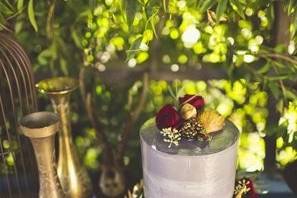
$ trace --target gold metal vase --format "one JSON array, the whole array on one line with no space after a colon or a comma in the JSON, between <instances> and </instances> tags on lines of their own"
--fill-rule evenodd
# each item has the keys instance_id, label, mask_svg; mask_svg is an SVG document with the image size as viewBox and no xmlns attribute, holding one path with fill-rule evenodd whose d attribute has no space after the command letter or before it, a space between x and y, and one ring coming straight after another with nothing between
<instances>
[{"instance_id":1,"label":"gold metal vase","mask_svg":"<svg viewBox=\"0 0 297 198\"><path fill-rule=\"evenodd\" d=\"M39 82L36 86L40 92L48 95L51 100L54 110L58 114L60 118L61 124L61 132L59 135L59 153L57 171L62 187L67 196L73 198L86 198L91 196L92 190L91 183L88 175L86 169L82 165L79 160L77 152L71 136L70 112L69 103L69 97L72 92L77 88L78 84L77 80L67 77L56 77L54 78L46 79Z\"/></svg>"},{"instance_id":2,"label":"gold metal vase","mask_svg":"<svg viewBox=\"0 0 297 198\"><path fill-rule=\"evenodd\" d=\"M39 174L39 184L40 182L39 191L39 198L61 198L65 196L60 185L57 175L56 168L54 143L54 139L55 135L59 130L59 119L57 115L53 113L49 112L37 112L28 115L22 118L20 122L20 128L24 135L30 138L36 157Z\"/></svg>"}]
</instances>

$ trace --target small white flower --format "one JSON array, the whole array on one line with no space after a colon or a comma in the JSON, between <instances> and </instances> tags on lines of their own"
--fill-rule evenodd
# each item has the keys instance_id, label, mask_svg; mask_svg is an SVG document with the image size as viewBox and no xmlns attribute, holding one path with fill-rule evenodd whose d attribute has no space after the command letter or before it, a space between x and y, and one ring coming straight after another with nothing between
<instances>
[{"instance_id":1,"label":"small white flower","mask_svg":"<svg viewBox=\"0 0 297 198\"><path fill-rule=\"evenodd\" d=\"M163 140L165 142L169 143L168 147L169 149L172 145L173 144L177 146L179 145L179 141L181 140L181 135L177 129L169 127L170 128L165 128L160 131L161 135L164 137Z\"/></svg>"},{"instance_id":2,"label":"small white flower","mask_svg":"<svg viewBox=\"0 0 297 198\"><path fill-rule=\"evenodd\" d=\"M201 35L200 31L197 29L195 25L190 25L190 27L189 25L183 33L182 36L182 41L183 41L186 48L190 48L193 47L196 42L200 39Z\"/></svg>"}]
</instances>

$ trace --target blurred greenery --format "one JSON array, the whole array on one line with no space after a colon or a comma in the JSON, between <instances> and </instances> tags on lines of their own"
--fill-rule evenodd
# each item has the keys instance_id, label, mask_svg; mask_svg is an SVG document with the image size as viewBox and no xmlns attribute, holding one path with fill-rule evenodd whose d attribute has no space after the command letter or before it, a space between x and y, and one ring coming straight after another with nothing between
<instances>
[{"instance_id":1,"label":"blurred greenery","mask_svg":"<svg viewBox=\"0 0 297 198\"><path fill-rule=\"evenodd\" d=\"M296 56L297 2L293 0L282 1L262 0L162 0L64 0L35 1L31 0L1 0L0 5L0 27L2 31L12 32L24 46L31 58L36 78L40 79L48 76L63 75L77 76L82 68L94 68L100 75L89 71L86 85L93 94L96 105L94 108L99 114L109 139L115 145L129 112L140 95L140 90L143 86L141 81L113 82L118 86L106 84L99 76L107 71L114 71L114 75L130 71L147 71L153 72L165 71L169 74L196 70L200 71L211 69L225 75L220 79L190 80L150 80L148 102L135 127L134 132L129 141L129 148L124 159L125 163L136 175L140 173L140 157L137 131L143 121L153 116L164 103L175 103L172 93L177 89L185 93L194 94L198 93L204 96L209 107L215 109L234 122L242 134L239 154L239 168L249 171L262 170L265 156L264 147L264 136L274 136L277 140L277 160L281 167L296 158L297 140L297 95L296 88L297 60ZM100 165L102 149L96 140L96 131L91 127L84 111L81 99L77 94L73 100L73 120L76 145L86 165L91 169L97 169ZM283 36L287 42L281 43L275 34L284 30L275 30L278 21L279 9L290 18L288 36ZM45 99L41 97L41 104L48 104ZM268 118L277 116L277 121Z\"/></svg>"},{"instance_id":2,"label":"blurred greenery","mask_svg":"<svg viewBox=\"0 0 297 198\"><path fill-rule=\"evenodd\" d=\"M233 121L243 135L241 137L241 142L239 160L239 167L249 171L263 170L264 148L264 143L263 138L265 134L264 130L266 126L267 112L266 106L267 104L267 94L256 84L247 84L245 80L242 79L232 82L225 80L195 81L191 80L176 80L169 82L162 80L151 80L149 86L149 98L145 109L141 116L139 123L152 116L165 104L170 103L174 104L176 100L172 95L179 95L198 93L204 97L207 103L206 108L211 108L215 109L227 118ZM117 129L123 124L123 115L120 113L114 113L123 105L128 104L125 100L126 97L120 96L122 92L110 91L103 83L96 86L96 101L99 101L100 106L98 110L101 114L104 125L109 127L107 133L116 145L116 133L121 132ZM90 168L97 169L99 165L95 162L97 158L100 158L101 149L90 145L95 144L95 131L91 129L87 129L85 135L76 137L76 143L84 157L85 164ZM135 151L139 149L138 136L135 132L130 143L131 157L135 156ZM136 97L141 87L136 85L142 82L138 81L129 89L128 93ZM179 90L179 93L172 93L168 90ZM138 163L128 157L128 161ZM122 105L118 106L119 102ZM130 107L126 106L127 110Z\"/></svg>"}]
</instances>

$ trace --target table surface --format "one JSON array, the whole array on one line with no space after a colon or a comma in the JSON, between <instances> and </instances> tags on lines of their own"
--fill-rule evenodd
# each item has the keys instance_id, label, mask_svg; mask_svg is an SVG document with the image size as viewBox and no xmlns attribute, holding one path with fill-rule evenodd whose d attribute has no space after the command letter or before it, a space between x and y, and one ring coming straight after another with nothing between
<instances>
[{"instance_id":1,"label":"table surface","mask_svg":"<svg viewBox=\"0 0 297 198\"><path fill-rule=\"evenodd\" d=\"M258 185L264 194L262 194L261 193L260 198L297 198L297 196L293 194L293 193L289 188L283 178L280 174L276 172L277 173L269 174L263 173L259 174L256 181L255 182L257 187Z\"/></svg>"}]
</instances>

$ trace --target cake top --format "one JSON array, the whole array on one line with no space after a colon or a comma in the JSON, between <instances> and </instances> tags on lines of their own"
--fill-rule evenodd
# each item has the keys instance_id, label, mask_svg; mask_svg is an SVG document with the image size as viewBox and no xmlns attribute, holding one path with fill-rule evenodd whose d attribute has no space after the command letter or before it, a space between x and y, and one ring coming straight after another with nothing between
<instances>
[{"instance_id":1,"label":"cake top","mask_svg":"<svg viewBox=\"0 0 297 198\"><path fill-rule=\"evenodd\" d=\"M230 121L226 120L223 128L220 132L210 134L211 140L209 141L201 141L194 139L187 139L183 138L178 141L178 145L173 144L169 147L170 143L163 141L164 138L162 134L160 134L160 129L156 128L155 120L156 119L152 118L145 122L140 131L140 135L142 140L149 146L153 149L162 152L175 155L197 156L213 154L224 150L232 146L238 139L239 133L236 127Z\"/></svg>"},{"instance_id":2,"label":"cake top","mask_svg":"<svg viewBox=\"0 0 297 198\"><path fill-rule=\"evenodd\" d=\"M225 122L224 117L214 110L206 109L204 108L205 102L202 96L196 95L187 95L189 94L179 97L179 105L175 106L168 104L162 107L159 111L156 116L156 125L160 131L160 134L163 138L164 142L168 143L168 148L174 146L178 146L181 141L195 141L205 143L211 142L213 134L219 133L223 129Z\"/></svg>"}]
</instances>

